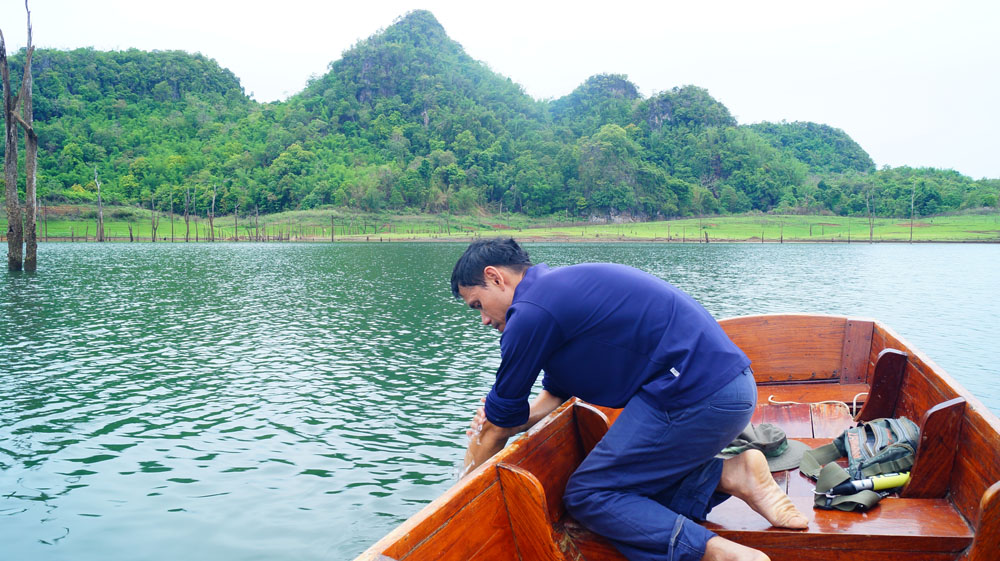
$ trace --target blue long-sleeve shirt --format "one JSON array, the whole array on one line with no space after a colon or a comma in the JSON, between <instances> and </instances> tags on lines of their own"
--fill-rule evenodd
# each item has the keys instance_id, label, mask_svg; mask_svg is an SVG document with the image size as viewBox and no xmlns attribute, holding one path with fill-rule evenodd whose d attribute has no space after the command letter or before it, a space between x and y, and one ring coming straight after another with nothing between
<instances>
[{"instance_id":1,"label":"blue long-sleeve shirt","mask_svg":"<svg viewBox=\"0 0 1000 561\"><path fill-rule=\"evenodd\" d=\"M543 388L561 397L575 396L600 406L622 407L637 394L654 406L665 409L689 405L715 392L749 366L750 360L728 337L712 316L690 296L655 276L627 266L611 264L584 264L552 269L543 263L529 268L516 289L512 304L507 312L505 329L500 341L502 359L495 382L485 401L486 419L499 427L514 427L528 421L530 391L540 372L544 369Z\"/></svg>"}]
</instances>

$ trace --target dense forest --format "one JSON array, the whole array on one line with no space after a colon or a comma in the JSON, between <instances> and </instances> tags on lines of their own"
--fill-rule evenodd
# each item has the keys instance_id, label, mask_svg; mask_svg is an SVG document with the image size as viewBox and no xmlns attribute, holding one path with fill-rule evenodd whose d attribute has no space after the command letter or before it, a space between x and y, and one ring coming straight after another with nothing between
<instances>
[{"instance_id":1,"label":"dense forest","mask_svg":"<svg viewBox=\"0 0 1000 561\"><path fill-rule=\"evenodd\" d=\"M538 101L464 52L428 11L414 11L350 49L300 92L284 102L258 104L245 95L237 77L202 55L173 51L36 50L33 60L35 123L40 139L38 188L43 204L82 203L96 200L95 166L105 202L180 210L188 200L194 213L264 213L332 205L367 211L470 213L477 210L589 218L652 218L761 211L910 216L911 200L918 216L999 204L1000 179L975 180L948 169L876 168L868 154L843 131L823 124L796 122L739 125L725 106L701 88L687 84L645 99L624 75L595 75L561 99ZM24 51L10 58L15 89L24 59Z\"/></svg>"}]
</instances>

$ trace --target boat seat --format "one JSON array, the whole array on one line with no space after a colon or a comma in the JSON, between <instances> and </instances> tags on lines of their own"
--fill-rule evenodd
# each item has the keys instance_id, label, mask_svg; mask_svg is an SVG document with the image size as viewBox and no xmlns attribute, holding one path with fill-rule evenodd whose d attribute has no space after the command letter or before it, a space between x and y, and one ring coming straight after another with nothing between
<instances>
[{"instance_id":1,"label":"boat seat","mask_svg":"<svg viewBox=\"0 0 1000 561\"><path fill-rule=\"evenodd\" d=\"M705 526L723 537L763 551L775 559L801 557L806 550L826 549L830 557L840 560L953 559L972 543L973 531L947 499L914 499L890 497L882 500L877 507L866 513L814 509L812 492L808 495L796 495L789 497L809 520L809 529L800 531L774 528L740 500L728 500L712 511ZM789 477L804 478L800 473L794 473ZM897 557L886 552L899 552ZM824 558L817 553L812 554L817 558Z\"/></svg>"},{"instance_id":2,"label":"boat seat","mask_svg":"<svg viewBox=\"0 0 1000 561\"><path fill-rule=\"evenodd\" d=\"M819 548L835 550L837 559L871 559L877 549L879 559L892 559L884 550L899 552L899 558L940 559L953 559L970 545L974 534L964 518L946 497L954 450L953 443L957 437L965 400L958 398L941 403L927 411L920 423L921 437L910 482L900 495L882 500L877 507L866 513L818 510L813 505L814 482L795 469L775 474L775 479L801 511L810 518L810 526L805 532L773 528L742 501L728 500L710 513L706 527L729 539L764 551L776 559ZM813 405L808 409L814 432L811 439L800 433L800 439L814 447L828 443L854 422L847 418L845 408L823 410ZM792 423L792 432L800 432L805 423ZM782 416L766 411L760 416L773 418ZM825 420L821 418L824 412L834 414ZM801 405L798 416L805 415Z\"/></svg>"}]
</instances>

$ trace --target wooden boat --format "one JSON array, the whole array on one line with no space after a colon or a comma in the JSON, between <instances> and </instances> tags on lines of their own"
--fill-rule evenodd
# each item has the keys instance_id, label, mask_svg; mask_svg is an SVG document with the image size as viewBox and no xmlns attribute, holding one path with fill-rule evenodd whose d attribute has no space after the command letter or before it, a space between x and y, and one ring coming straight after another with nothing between
<instances>
[{"instance_id":1,"label":"wooden boat","mask_svg":"<svg viewBox=\"0 0 1000 561\"><path fill-rule=\"evenodd\" d=\"M726 333L752 358L760 397L753 421L777 424L791 437L815 446L827 443L858 420L906 416L921 425L921 437L909 484L865 513L813 509L813 482L794 470L773 474L799 508L811 519L808 530L775 529L742 502L732 498L712 511L705 525L721 536L765 552L772 560L905 561L1000 561L1000 420L939 367L881 323L865 319L810 315L765 315L722 320ZM617 411L571 400L358 557L356 561L488 560L624 560L609 542L579 526L566 512L561 499L568 477L616 418ZM861 393L856 410L830 401L851 403Z\"/></svg>"}]
</instances>

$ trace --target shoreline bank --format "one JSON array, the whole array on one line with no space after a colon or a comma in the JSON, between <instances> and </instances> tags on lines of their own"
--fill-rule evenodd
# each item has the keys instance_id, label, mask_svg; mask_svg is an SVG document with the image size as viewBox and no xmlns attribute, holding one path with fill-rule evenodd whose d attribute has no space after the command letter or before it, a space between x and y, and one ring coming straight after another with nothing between
<instances>
[{"instance_id":1,"label":"shoreline bank","mask_svg":"<svg viewBox=\"0 0 1000 561\"><path fill-rule=\"evenodd\" d=\"M168 244L259 243L444 243L470 242L478 239L498 237L512 237L520 242L537 243L650 243L690 245L695 244L814 244L822 245L835 244L853 245L862 244L1000 244L1000 239L969 239L965 240L943 239L902 240L896 239L854 239L850 240L786 238L782 239L763 239L758 238L740 239L714 238L705 239L669 239L657 237L605 236L584 237L580 236L520 235L516 232L504 231L494 235L456 236L342 236L333 240L316 237L293 237L289 239L258 239L250 238L209 240L159 239L152 241L147 237L132 239L117 237L107 237L102 243L93 238L51 237L37 240L40 245L48 243L76 243L149 244L153 243ZM0 235L0 244L7 243L6 237Z\"/></svg>"}]
</instances>

